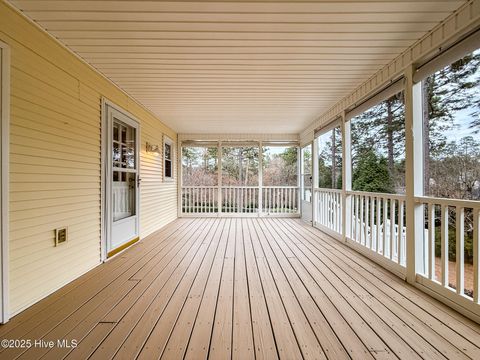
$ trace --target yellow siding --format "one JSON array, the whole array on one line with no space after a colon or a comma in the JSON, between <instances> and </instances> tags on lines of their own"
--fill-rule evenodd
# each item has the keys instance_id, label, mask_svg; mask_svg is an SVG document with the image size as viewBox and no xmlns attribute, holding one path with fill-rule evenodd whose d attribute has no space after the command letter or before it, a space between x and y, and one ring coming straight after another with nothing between
<instances>
[{"instance_id":1,"label":"yellow siding","mask_svg":"<svg viewBox=\"0 0 480 360\"><path fill-rule=\"evenodd\" d=\"M162 145L164 134L176 140L176 134L112 84L7 5L0 1L0 40L10 45L11 49L10 213L10 312L15 314L97 265L100 261L100 231L101 167L100 163L101 129L101 97L105 97L134 115L141 123L141 238L146 236L177 217L176 182L163 182L161 155L145 153L145 142ZM69 226L69 242L54 248L54 229L61 226Z\"/></svg>"}]
</instances>

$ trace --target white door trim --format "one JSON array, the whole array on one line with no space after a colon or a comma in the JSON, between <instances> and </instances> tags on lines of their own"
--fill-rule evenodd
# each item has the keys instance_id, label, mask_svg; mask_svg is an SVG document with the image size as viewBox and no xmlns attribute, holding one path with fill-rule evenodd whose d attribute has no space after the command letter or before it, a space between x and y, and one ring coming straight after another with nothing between
<instances>
[{"instance_id":1,"label":"white door trim","mask_svg":"<svg viewBox=\"0 0 480 360\"><path fill-rule=\"evenodd\" d=\"M1 285L0 316L0 323L6 323L9 319L9 249L8 236L9 214L8 210L9 206L9 136L10 114L10 50L7 44L0 42L1 86L1 107L1 129L0 133L1 137L0 161L1 165L0 176L0 218L2 231L0 235L1 243L0 249L1 255L0 263L1 263L0 271Z\"/></svg>"},{"instance_id":2,"label":"white door trim","mask_svg":"<svg viewBox=\"0 0 480 360\"><path fill-rule=\"evenodd\" d=\"M108 200L112 190L112 185L109 176L111 172L109 161L108 151L110 151L109 142L110 131L108 131L109 127L108 108L111 108L121 113L135 123L134 125L137 130L136 138L138 151L136 155L137 171L137 176L140 177L140 168L141 136L140 122L135 116L104 97L102 97L101 110L101 197L101 261L104 262L108 259L108 248L107 244L110 230L111 214ZM137 219L139 232L140 234L140 187L136 198L137 206Z\"/></svg>"}]
</instances>

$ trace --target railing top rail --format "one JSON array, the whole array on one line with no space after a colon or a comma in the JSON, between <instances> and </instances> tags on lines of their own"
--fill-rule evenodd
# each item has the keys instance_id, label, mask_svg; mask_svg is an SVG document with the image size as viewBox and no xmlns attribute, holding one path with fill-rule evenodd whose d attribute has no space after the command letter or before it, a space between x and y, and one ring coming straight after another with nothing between
<instances>
[{"instance_id":1,"label":"railing top rail","mask_svg":"<svg viewBox=\"0 0 480 360\"><path fill-rule=\"evenodd\" d=\"M313 188L314 192L323 192L338 193L342 193L342 191L341 189L337 189L321 188Z\"/></svg>"},{"instance_id":2,"label":"railing top rail","mask_svg":"<svg viewBox=\"0 0 480 360\"><path fill-rule=\"evenodd\" d=\"M414 198L416 203L424 203L440 205L457 206L467 208L471 208L480 209L480 201L470 200L454 199L444 198L440 198L424 196L418 196Z\"/></svg>"},{"instance_id":3,"label":"railing top rail","mask_svg":"<svg viewBox=\"0 0 480 360\"><path fill-rule=\"evenodd\" d=\"M181 188L184 189L217 189L220 187L217 185L210 185L212 186L206 185L199 186L191 185L187 185L189 186L182 185ZM223 186L220 188L225 189L257 189L261 187L259 186ZM262 186L263 189L299 189L299 187L297 186Z\"/></svg>"},{"instance_id":4,"label":"railing top rail","mask_svg":"<svg viewBox=\"0 0 480 360\"><path fill-rule=\"evenodd\" d=\"M379 193L361 191L347 191L346 194L349 195L359 195L364 196L385 198L389 199L404 200L406 199L406 196L402 194Z\"/></svg>"}]
</instances>

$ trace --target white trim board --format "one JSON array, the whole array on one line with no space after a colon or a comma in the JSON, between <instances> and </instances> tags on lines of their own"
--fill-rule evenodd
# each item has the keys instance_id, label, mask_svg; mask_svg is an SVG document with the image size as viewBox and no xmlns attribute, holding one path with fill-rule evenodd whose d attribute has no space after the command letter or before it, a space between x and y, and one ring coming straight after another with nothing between
<instances>
[{"instance_id":1,"label":"white trim board","mask_svg":"<svg viewBox=\"0 0 480 360\"><path fill-rule=\"evenodd\" d=\"M7 44L0 42L0 74L1 96L0 100L1 118L1 127L0 134L1 138L0 161L1 166L0 175L0 212L1 232L0 236L1 240L0 253L1 251L0 268L1 287L0 312L0 323L6 323L9 319L9 251L8 234L9 218L8 214L9 194L9 135L10 113L10 50Z\"/></svg>"}]
</instances>

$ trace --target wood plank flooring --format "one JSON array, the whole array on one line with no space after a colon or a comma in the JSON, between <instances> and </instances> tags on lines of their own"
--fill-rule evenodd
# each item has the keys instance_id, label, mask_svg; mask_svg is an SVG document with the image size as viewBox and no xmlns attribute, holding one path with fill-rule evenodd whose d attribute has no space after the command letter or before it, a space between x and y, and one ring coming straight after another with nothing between
<instances>
[{"instance_id":1,"label":"wood plank flooring","mask_svg":"<svg viewBox=\"0 0 480 360\"><path fill-rule=\"evenodd\" d=\"M480 359L480 326L414 288L367 259L298 219L246 218L198 219L179 219L16 316L8 324L0 326L0 339L14 339L54 341L54 347L40 346L0 349L0 359L286 359ZM76 348L56 346L59 339L79 342Z\"/></svg>"}]
</instances>

